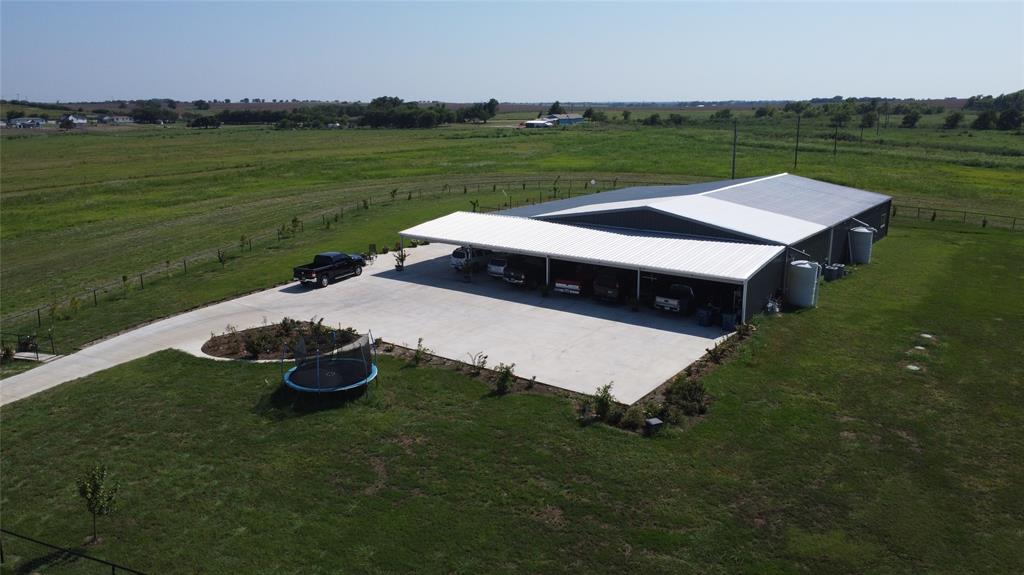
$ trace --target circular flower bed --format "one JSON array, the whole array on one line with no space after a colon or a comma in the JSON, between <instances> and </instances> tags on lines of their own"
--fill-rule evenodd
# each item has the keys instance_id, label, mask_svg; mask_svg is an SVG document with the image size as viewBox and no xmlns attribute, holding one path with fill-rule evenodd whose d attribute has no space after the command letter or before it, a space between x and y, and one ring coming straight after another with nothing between
<instances>
[{"instance_id":1,"label":"circular flower bed","mask_svg":"<svg viewBox=\"0 0 1024 575\"><path fill-rule=\"evenodd\" d=\"M321 349L325 350L343 346L358 339L359 335L353 328L335 328L323 325L323 319L316 322L295 320L285 317L281 322L238 331L234 326L228 325L224 333L220 335L211 334L211 338L202 346L202 352L210 356L233 359L259 360L289 358L293 357L293 349L301 337L307 350Z\"/></svg>"}]
</instances>

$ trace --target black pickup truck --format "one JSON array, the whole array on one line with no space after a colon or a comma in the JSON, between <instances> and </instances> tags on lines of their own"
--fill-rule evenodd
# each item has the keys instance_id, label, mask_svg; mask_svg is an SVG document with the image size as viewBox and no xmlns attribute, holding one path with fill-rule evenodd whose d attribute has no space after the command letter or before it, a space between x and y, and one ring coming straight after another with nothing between
<instances>
[{"instance_id":1,"label":"black pickup truck","mask_svg":"<svg viewBox=\"0 0 1024 575\"><path fill-rule=\"evenodd\" d=\"M293 279L299 281L304 285L325 287L334 279L360 275L365 264L365 260L361 255L336 252L325 252L315 256L313 262L297 267L293 269Z\"/></svg>"}]
</instances>

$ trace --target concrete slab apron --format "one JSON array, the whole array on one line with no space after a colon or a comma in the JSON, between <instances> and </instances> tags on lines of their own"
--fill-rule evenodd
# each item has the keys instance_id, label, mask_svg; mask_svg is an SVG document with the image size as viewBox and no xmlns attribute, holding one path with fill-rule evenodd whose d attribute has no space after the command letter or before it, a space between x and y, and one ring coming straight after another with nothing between
<instances>
[{"instance_id":1,"label":"concrete slab apron","mask_svg":"<svg viewBox=\"0 0 1024 575\"><path fill-rule=\"evenodd\" d=\"M229 323L240 330L289 317L297 319L324 318L325 324L346 326L413 348L419 338L439 356L465 361L470 353L487 353L490 365L514 363L516 374L576 392L593 393L599 386L613 381L613 393L621 402L635 402L704 353L723 333L717 328L700 328L690 320L646 310L639 312L555 294L545 299L537 292L519 290L481 274L468 283L448 268L447 258L454 246L434 244L410 250L405 272L394 272L390 255L384 255L360 277L342 281L325 289L309 290L294 285L271 289L169 318L105 340L76 353L6 379L0 383L0 406L64 383L172 347L202 357L201 347L211 333L222 333Z\"/></svg>"}]
</instances>

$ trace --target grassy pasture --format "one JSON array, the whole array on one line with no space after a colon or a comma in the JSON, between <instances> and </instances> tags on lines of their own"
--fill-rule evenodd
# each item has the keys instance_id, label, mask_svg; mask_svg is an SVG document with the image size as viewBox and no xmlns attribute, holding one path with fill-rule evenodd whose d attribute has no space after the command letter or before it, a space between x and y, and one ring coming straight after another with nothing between
<instances>
[{"instance_id":1,"label":"grassy pasture","mask_svg":"<svg viewBox=\"0 0 1024 575\"><path fill-rule=\"evenodd\" d=\"M367 243L393 242L394 232L418 219L468 207L474 192L458 198L462 184L479 180L560 176L564 179L598 179L605 185L616 177L675 182L725 178L730 174L731 128L698 120L709 112L693 111L699 123L678 128L651 128L613 124L564 130L515 130L487 125L420 130L277 131L266 127L232 127L215 130L147 127L71 133L12 131L0 136L0 192L3 256L0 266L0 310L4 315L41 306L92 286L118 280L123 275L167 265L171 272L183 257L237 244L240 237L267 234L296 217L315 227L320 213L398 188L400 200L407 190L440 190L447 184L457 191L447 199L414 199L405 206L369 211L370 227L348 225L261 248L275 257L236 259L222 271L208 269L205 278L226 287L201 287L192 282L165 285L158 300L191 305L259 287L286 276L293 262L307 257L310 250L331 247L364 250ZM951 132L925 127L916 130L882 129L880 139L841 143L839 156L832 156L831 132L820 118L802 125L800 164L795 173L891 194L904 202L1024 215L1024 140L1008 133ZM793 119L756 120L746 111L741 116L737 177L792 171ZM82 329L67 321L56 324L63 340L79 344L82 334L99 335L131 324L82 319ZM163 304L153 308L139 307L131 322L176 311ZM537 192L509 191L516 202ZM499 203L505 196L477 198L486 205Z\"/></svg>"},{"instance_id":2,"label":"grassy pasture","mask_svg":"<svg viewBox=\"0 0 1024 575\"><path fill-rule=\"evenodd\" d=\"M825 285L819 309L760 320L757 333L737 359L705 378L714 403L704 421L650 440L603 426L578 427L564 398L524 394L492 398L482 384L437 367L407 368L387 358L371 397L340 408L309 412L293 410L278 392L278 366L206 361L168 350L2 408L4 440L0 494L5 527L75 548L89 534L89 519L74 491L73 478L95 462L105 462L122 485L121 510L98 524L103 543L88 552L149 572L420 573L625 572L662 573L1021 573L1020 540L1024 524L1024 370L1012 342L1024 340L1024 306L1019 302L1024 235L943 224L897 224L876 248L875 261L842 281ZM6 572L18 572L42 553L6 538ZM904 368L911 362L924 367L918 374Z\"/></svg>"}]
</instances>

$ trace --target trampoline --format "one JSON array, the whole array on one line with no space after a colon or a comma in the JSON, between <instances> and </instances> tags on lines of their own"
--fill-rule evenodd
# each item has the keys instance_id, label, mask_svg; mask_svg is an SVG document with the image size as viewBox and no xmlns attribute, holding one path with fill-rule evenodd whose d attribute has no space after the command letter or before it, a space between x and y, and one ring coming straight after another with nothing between
<instances>
[{"instance_id":1,"label":"trampoline","mask_svg":"<svg viewBox=\"0 0 1024 575\"><path fill-rule=\"evenodd\" d=\"M377 377L376 355L371 334L360 335L356 341L341 347L330 346L330 351L321 354L318 349L314 354L307 354L305 343L300 337L292 347L295 365L283 373L283 382L290 388L300 392L319 393L331 393L355 390L366 386Z\"/></svg>"}]
</instances>

